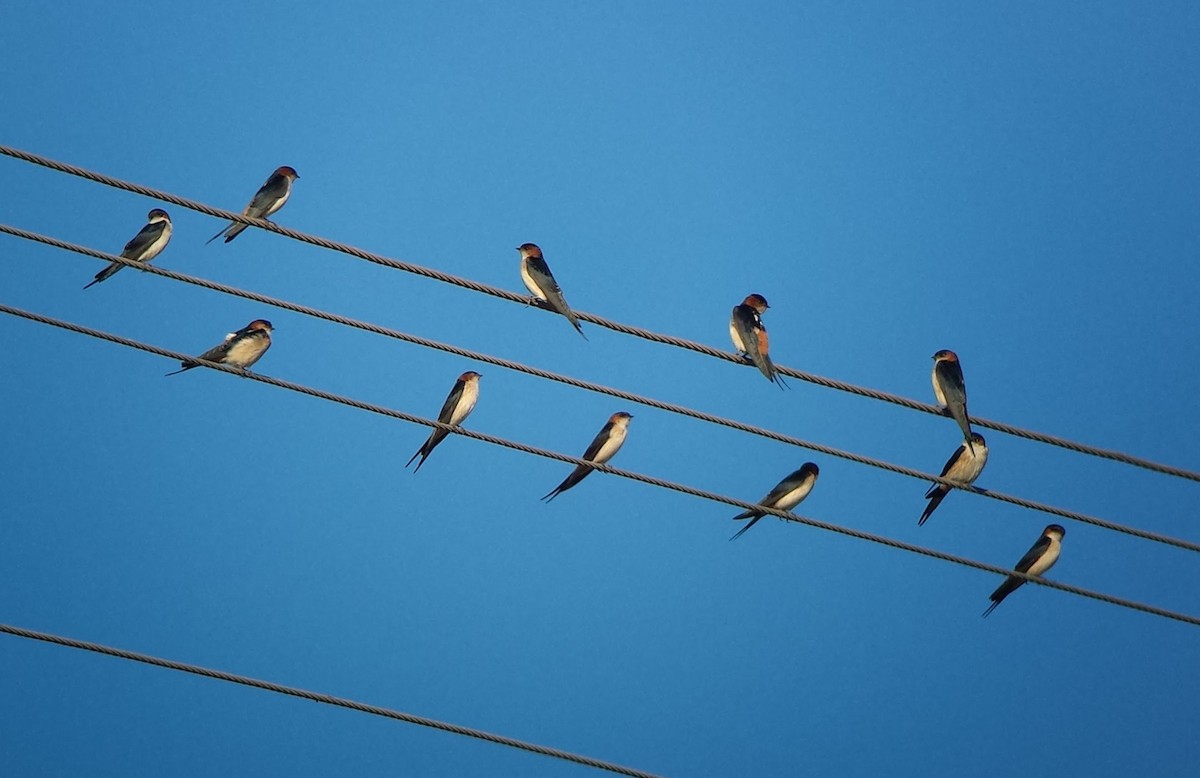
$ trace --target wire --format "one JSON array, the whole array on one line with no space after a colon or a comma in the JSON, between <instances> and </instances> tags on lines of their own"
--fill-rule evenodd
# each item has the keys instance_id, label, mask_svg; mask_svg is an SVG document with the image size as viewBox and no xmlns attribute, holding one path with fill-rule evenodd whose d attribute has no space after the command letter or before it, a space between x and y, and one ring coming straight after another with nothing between
<instances>
[{"instance_id":1,"label":"wire","mask_svg":"<svg viewBox=\"0 0 1200 778\"><path fill-rule=\"evenodd\" d=\"M0 303L0 312L179 361L188 361L280 388L366 411L441 430L524 453L585 467L643 483L743 509L752 509L798 523L846 536L1004 576L1011 576L1040 585L1122 607L1199 626L1200 618L1031 575L882 536L806 517L689 486L621 469L448 424L270 376L242 370L59 319L26 311Z\"/></svg>"},{"instance_id":2,"label":"wire","mask_svg":"<svg viewBox=\"0 0 1200 778\"><path fill-rule=\"evenodd\" d=\"M354 247L280 226L268 220L251 218L162 191L146 187L0 144L0 154L116 188L164 201L221 219L259 227L291 239L352 256L376 264L411 273L525 305L532 304L549 311L548 304L506 290L410 263L400 261ZM1200 473L1156 462L1121 452L1101 448L979 417L971 417L974 425L1081 453L1199 482ZM662 334L610 320L591 314L575 311L578 319L625 334L695 352L736 364L744 364L743 360L731 353L692 341ZM948 414L938 406L777 365L779 373L811 383L939 416Z\"/></svg>"},{"instance_id":3,"label":"wire","mask_svg":"<svg viewBox=\"0 0 1200 778\"><path fill-rule=\"evenodd\" d=\"M476 729L461 726L352 700L168 659L4 624L0 624L0 632L15 636L97 653L246 686L384 717L478 739L635 778L657 778L654 774L604 761Z\"/></svg>"},{"instance_id":4,"label":"wire","mask_svg":"<svg viewBox=\"0 0 1200 778\"><path fill-rule=\"evenodd\" d=\"M6 225L0 223L0 232L77 253L130 266L153 274L369 332L594 392L611 396L818 452L924 481L930 481L1018 506L1187 550L1200 553L1200 544L1114 522L1101 518L950 480L940 476L805 440L727 418L525 365L520 363L469 350L295 303L161 268Z\"/></svg>"}]
</instances>

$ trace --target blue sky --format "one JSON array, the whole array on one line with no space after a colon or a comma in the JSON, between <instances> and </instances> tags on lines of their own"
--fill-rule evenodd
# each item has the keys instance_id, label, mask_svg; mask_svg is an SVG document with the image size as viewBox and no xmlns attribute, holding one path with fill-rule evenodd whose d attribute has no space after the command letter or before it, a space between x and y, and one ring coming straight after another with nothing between
<instances>
[{"instance_id":1,"label":"blue sky","mask_svg":"<svg viewBox=\"0 0 1200 778\"><path fill-rule=\"evenodd\" d=\"M517 244L538 242L574 308L726 349L729 309L751 291L765 295L774 356L782 364L931 402L930 354L947 347L961 355L974 414L1198 469L1196 322L1200 9L1189 3L844 3L198 4L69 3L8 8L0 39L6 94L0 142L236 210L276 167L291 164L301 175L279 223L520 292ZM571 468L451 436L416 475L402 469L428 430L201 369L167 379L168 360L0 316L7 353L0 458L0 621L320 690L673 775L1190 773L1200 696L1197 629L1030 585L981 620L995 576L768 519L731 545L735 510L597 473L547 506L538 502ZM83 293L100 262L3 237L2 302L195 354L257 317L276 323L275 342L258 371L431 417L463 370L484 374L470 428L577 455L614 411L636 415L615 465L750 500L810 459L822 472L802 514L1001 565L1012 565L1052 518L956 491L920 529L923 483L128 270ZM376 718L28 641L0 639L0 755L15 774L563 775L586 768ZM250 230L230 244L203 245L219 222L169 205L176 236L156 264L936 472L960 440L955 423L794 381L786 394L739 367L585 325L586 343L561 318ZM977 484L1194 540L1195 484L984 431L993 455ZM0 222L117 252L159 203L0 157ZM1055 579L1199 615L1200 558L1070 522Z\"/></svg>"}]
</instances>

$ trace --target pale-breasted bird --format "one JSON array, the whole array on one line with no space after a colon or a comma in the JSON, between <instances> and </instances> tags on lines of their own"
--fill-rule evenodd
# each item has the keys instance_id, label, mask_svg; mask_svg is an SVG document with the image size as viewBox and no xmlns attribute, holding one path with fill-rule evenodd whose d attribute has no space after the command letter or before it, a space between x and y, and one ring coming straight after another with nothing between
<instances>
[{"instance_id":1,"label":"pale-breasted bird","mask_svg":"<svg viewBox=\"0 0 1200 778\"><path fill-rule=\"evenodd\" d=\"M148 263L158 256L170 241L173 229L170 217L164 210L156 208L148 212L148 222L125 246L121 253L122 258ZM94 276L94 280L87 284L84 289L106 280L124 267L121 263L112 262Z\"/></svg>"},{"instance_id":2,"label":"pale-breasted bird","mask_svg":"<svg viewBox=\"0 0 1200 778\"><path fill-rule=\"evenodd\" d=\"M972 445L968 446L965 442L959 446L946 463L939 475L944 478L967 485L973 483L981 473L987 461L989 453L986 442L982 435L972 432L971 437ZM952 489L947 485L934 483L925 495L929 502L918 522L919 526L925 522Z\"/></svg>"},{"instance_id":3,"label":"pale-breasted bird","mask_svg":"<svg viewBox=\"0 0 1200 778\"><path fill-rule=\"evenodd\" d=\"M1034 576L1040 576L1051 568L1059 558L1061 551L1061 543L1066 531L1061 525L1051 524L1046 527L1038 540L1021 559L1013 569ZM1009 595L1025 583L1024 579L1010 575L990 596L991 604L982 615L986 617Z\"/></svg>"},{"instance_id":4,"label":"pale-breasted bird","mask_svg":"<svg viewBox=\"0 0 1200 778\"><path fill-rule=\"evenodd\" d=\"M614 456L624 443L631 414L623 412L614 413L580 458L603 465ZM577 484L593 471L592 467L582 464L577 466L565 480L541 499L548 502Z\"/></svg>"},{"instance_id":5,"label":"pale-breasted bird","mask_svg":"<svg viewBox=\"0 0 1200 778\"><path fill-rule=\"evenodd\" d=\"M447 424L457 426L461 424L473 410L478 399L480 374L473 371L467 371L460 375L443 405L439 414L438 421ZM417 472L431 453L450 433L442 429L435 428L425 442L406 464L406 469L415 459L421 457L413 473Z\"/></svg>"},{"instance_id":6,"label":"pale-breasted bird","mask_svg":"<svg viewBox=\"0 0 1200 778\"><path fill-rule=\"evenodd\" d=\"M575 315L568 305L544 258L540 247L532 243L525 243L517 248L521 256L520 272L524 284L534 297L545 302L555 311L566 317L578 332L587 339Z\"/></svg>"},{"instance_id":7,"label":"pale-breasted bird","mask_svg":"<svg viewBox=\"0 0 1200 778\"><path fill-rule=\"evenodd\" d=\"M281 166L275 170L253 197L242 213L246 217L266 219L283 207L289 198L294 180L300 177L291 166ZM206 245L224 234L224 243L230 242L249 226L238 222L232 222L228 227L223 229L207 241Z\"/></svg>"},{"instance_id":8,"label":"pale-breasted bird","mask_svg":"<svg viewBox=\"0 0 1200 778\"><path fill-rule=\"evenodd\" d=\"M965 384L958 356L952 351L943 349L933 355L934 364L931 375L931 381L937 402L945 408L958 424L963 433L964 439L968 446L972 446L970 424L967 409L967 401Z\"/></svg>"},{"instance_id":9,"label":"pale-breasted bird","mask_svg":"<svg viewBox=\"0 0 1200 778\"><path fill-rule=\"evenodd\" d=\"M784 383L769 355L769 340L766 329L761 320L761 316L769 306L765 298L757 294L751 294L740 304L733 308L729 327L731 339L739 354L745 354L767 379L778 384L782 388Z\"/></svg>"},{"instance_id":10,"label":"pale-breasted bird","mask_svg":"<svg viewBox=\"0 0 1200 778\"><path fill-rule=\"evenodd\" d=\"M202 354L197 358L243 369L247 369L262 357L271 345L270 333L274 328L268 320L259 319L251 322L245 327L233 333L229 333L223 342ZM189 360L181 363L183 369L166 374L171 376L202 365Z\"/></svg>"},{"instance_id":11,"label":"pale-breasted bird","mask_svg":"<svg viewBox=\"0 0 1200 778\"><path fill-rule=\"evenodd\" d=\"M760 505L788 512L806 498L812 490L819 475L819 469L816 464L809 462L787 476L759 501ZM752 519L749 523L729 539L735 540L752 527L766 513L758 510L748 510L732 518L736 520Z\"/></svg>"}]
</instances>

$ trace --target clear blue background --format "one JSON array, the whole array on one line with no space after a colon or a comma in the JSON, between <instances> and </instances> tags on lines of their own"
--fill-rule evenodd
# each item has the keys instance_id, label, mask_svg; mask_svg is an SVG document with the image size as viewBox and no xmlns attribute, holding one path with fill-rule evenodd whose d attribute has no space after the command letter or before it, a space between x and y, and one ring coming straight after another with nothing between
<instances>
[{"instance_id":1,"label":"clear blue background","mask_svg":"<svg viewBox=\"0 0 1200 778\"><path fill-rule=\"evenodd\" d=\"M729 309L751 291L766 295L774 355L783 364L929 401L930 354L945 347L961 354L974 413L1198 469L1196 328L1200 7L1192 3L573 3L107 3L9 4L0 36L2 142L236 210L279 164L302 175L279 223L519 291L517 244L537 241L575 308L726 348ZM674 775L1193 774L1200 630L1039 587L1024 587L987 620L978 618L998 577L769 519L732 545L732 509L597 473L548 506L537 502L570 468L453 436L415 476L401 468L428 430L203 370L167 379L168 360L3 316L0 620L325 691ZM919 529L923 483L130 271L82 293L101 262L4 237L2 301L195 354L258 316L278 326L260 371L431 417L463 369L484 373L471 428L578 455L613 411L636 414L616 465L751 500L810 458L823 472L804 514L1003 565L1013 564L1052 518L957 492ZM461 737L6 636L0 644L0 755L8 775L562 775L586 769ZM168 205L177 233L158 264L936 472L959 441L953 422L796 382L784 394L747 369L586 326L587 343L561 318L250 230L230 245L204 245L218 221ZM985 432L993 457L978 484L1195 540L1198 485ZM0 157L0 221L118 251L159 203ZM1200 557L1071 522L1055 579L1200 615Z\"/></svg>"}]
</instances>

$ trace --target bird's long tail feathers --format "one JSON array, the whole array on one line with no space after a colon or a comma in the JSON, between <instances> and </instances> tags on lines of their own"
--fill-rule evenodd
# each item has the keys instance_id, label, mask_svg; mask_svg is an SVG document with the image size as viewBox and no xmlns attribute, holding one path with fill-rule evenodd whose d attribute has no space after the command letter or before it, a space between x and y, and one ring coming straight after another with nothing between
<instances>
[{"instance_id":1,"label":"bird's long tail feathers","mask_svg":"<svg viewBox=\"0 0 1200 778\"><path fill-rule=\"evenodd\" d=\"M585 341L589 340L583 331L579 322L573 312L567 307L565 315L580 335L584 337Z\"/></svg>"},{"instance_id":2,"label":"bird's long tail feathers","mask_svg":"<svg viewBox=\"0 0 1200 778\"><path fill-rule=\"evenodd\" d=\"M1005 580L990 596L992 603L982 615L986 617L1005 599L1024 584L1024 580L1010 577Z\"/></svg>"},{"instance_id":3,"label":"bird's long tail feathers","mask_svg":"<svg viewBox=\"0 0 1200 778\"><path fill-rule=\"evenodd\" d=\"M95 279L83 288L86 289L93 285L106 280L124 267L122 264L113 262L96 274Z\"/></svg>"},{"instance_id":4,"label":"bird's long tail feathers","mask_svg":"<svg viewBox=\"0 0 1200 778\"><path fill-rule=\"evenodd\" d=\"M775 384L782 390L788 388L783 380L783 376L781 375L768 354L760 354L744 352L747 360L752 364L759 369L762 374L770 381Z\"/></svg>"},{"instance_id":5,"label":"bird's long tail feathers","mask_svg":"<svg viewBox=\"0 0 1200 778\"><path fill-rule=\"evenodd\" d=\"M428 439L424 442L420 448L405 465L405 469L415 460L419 457L421 458L416 467L414 473L418 472L420 468L428 458L434 449L444 438L445 434L439 437L437 433L441 431L435 429Z\"/></svg>"},{"instance_id":6,"label":"bird's long tail feathers","mask_svg":"<svg viewBox=\"0 0 1200 778\"><path fill-rule=\"evenodd\" d=\"M165 376L170 376L174 375L179 374L199 366L197 363L183 363L183 367L179 370L178 370L165 374Z\"/></svg>"},{"instance_id":7,"label":"bird's long tail feathers","mask_svg":"<svg viewBox=\"0 0 1200 778\"><path fill-rule=\"evenodd\" d=\"M758 520L762 518L762 513L750 519L746 526L742 528L729 539L731 541L738 539L743 534L749 530Z\"/></svg>"},{"instance_id":8,"label":"bird's long tail feathers","mask_svg":"<svg viewBox=\"0 0 1200 778\"><path fill-rule=\"evenodd\" d=\"M949 407L949 411L963 433L964 440L973 455L975 452L973 442L971 438L972 434L969 417L965 403L961 404L955 403Z\"/></svg>"},{"instance_id":9,"label":"bird's long tail feathers","mask_svg":"<svg viewBox=\"0 0 1200 778\"><path fill-rule=\"evenodd\" d=\"M593 471L593 468L585 465L578 465L568 477L553 490L541 498L544 501L548 502L552 500L557 496L578 484L584 478Z\"/></svg>"},{"instance_id":10,"label":"bird's long tail feathers","mask_svg":"<svg viewBox=\"0 0 1200 778\"><path fill-rule=\"evenodd\" d=\"M414 472L415 473L419 471L420 467L428 456L425 445L423 445L407 462L404 467L407 469L412 463L416 459L423 454L425 455L418 464Z\"/></svg>"},{"instance_id":11,"label":"bird's long tail feathers","mask_svg":"<svg viewBox=\"0 0 1200 778\"><path fill-rule=\"evenodd\" d=\"M206 242L205 246L224 235L225 237L224 242L229 243L246 229L247 225L237 222L233 222L221 230Z\"/></svg>"},{"instance_id":12,"label":"bird's long tail feathers","mask_svg":"<svg viewBox=\"0 0 1200 778\"><path fill-rule=\"evenodd\" d=\"M918 526L922 526L937 508L948 493L948 491L940 490L932 491L928 496L930 500L918 522Z\"/></svg>"},{"instance_id":13,"label":"bird's long tail feathers","mask_svg":"<svg viewBox=\"0 0 1200 778\"><path fill-rule=\"evenodd\" d=\"M774 368L769 356L763 355L757 355L752 353L748 355L751 361L769 381L775 383L775 373Z\"/></svg>"}]
</instances>

